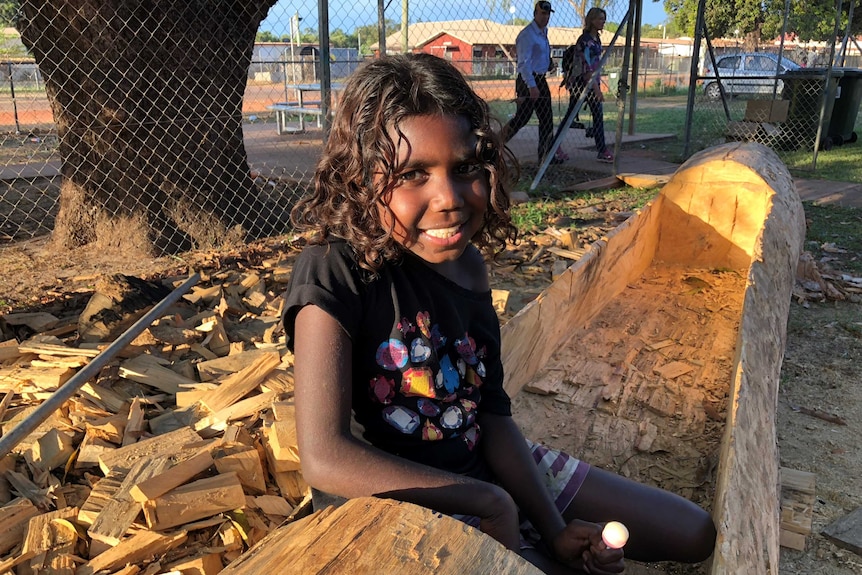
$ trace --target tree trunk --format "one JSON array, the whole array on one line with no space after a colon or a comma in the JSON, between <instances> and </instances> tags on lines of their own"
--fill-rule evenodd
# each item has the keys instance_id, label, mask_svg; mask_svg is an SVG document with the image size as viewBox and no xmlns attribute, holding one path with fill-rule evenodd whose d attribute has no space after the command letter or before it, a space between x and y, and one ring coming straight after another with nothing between
<instances>
[{"instance_id":1,"label":"tree trunk","mask_svg":"<svg viewBox=\"0 0 862 575\"><path fill-rule=\"evenodd\" d=\"M87 244L160 254L218 246L271 234L279 223L266 214L281 213L261 200L250 175L243 141L241 108L255 35L260 23L276 0L246 0L240 3L217 0L22 0L18 25L23 42L33 54L43 75L58 131L63 180L59 213L54 231L55 242L68 248Z\"/></svg>"}]
</instances>

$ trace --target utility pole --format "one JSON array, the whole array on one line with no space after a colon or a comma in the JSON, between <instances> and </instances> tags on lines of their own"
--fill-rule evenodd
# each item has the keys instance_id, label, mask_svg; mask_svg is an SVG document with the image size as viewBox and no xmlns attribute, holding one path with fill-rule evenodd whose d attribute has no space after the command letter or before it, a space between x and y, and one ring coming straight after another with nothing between
<instances>
[{"instance_id":1,"label":"utility pole","mask_svg":"<svg viewBox=\"0 0 862 575\"><path fill-rule=\"evenodd\" d=\"M409 44L408 41L408 21L409 23L408 8L409 0L402 0L402 20L401 24L402 46L402 53L407 53Z\"/></svg>"}]
</instances>

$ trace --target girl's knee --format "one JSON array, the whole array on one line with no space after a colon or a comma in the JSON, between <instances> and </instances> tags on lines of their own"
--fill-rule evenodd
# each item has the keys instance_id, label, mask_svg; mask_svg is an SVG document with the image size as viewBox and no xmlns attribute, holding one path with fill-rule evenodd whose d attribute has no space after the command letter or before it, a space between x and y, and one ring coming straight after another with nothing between
<instances>
[{"instance_id":1,"label":"girl's knee","mask_svg":"<svg viewBox=\"0 0 862 575\"><path fill-rule=\"evenodd\" d=\"M717 531L711 516L706 511L702 511L696 518L693 519L687 532L686 540L680 548L685 556L682 560L686 562L695 563L702 562L709 558L714 549L717 535Z\"/></svg>"}]
</instances>

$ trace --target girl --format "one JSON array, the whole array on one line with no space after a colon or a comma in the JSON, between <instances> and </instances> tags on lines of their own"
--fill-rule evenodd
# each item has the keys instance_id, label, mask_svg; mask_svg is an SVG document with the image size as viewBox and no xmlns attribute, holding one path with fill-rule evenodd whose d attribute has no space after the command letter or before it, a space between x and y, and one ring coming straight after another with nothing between
<instances>
[{"instance_id":1,"label":"girl","mask_svg":"<svg viewBox=\"0 0 862 575\"><path fill-rule=\"evenodd\" d=\"M507 163L514 160L490 126L488 106L473 92L461 74L446 61L426 53L385 57L363 65L348 81L315 176L315 191L294 208L294 224L315 233L295 265L287 292L284 319L289 347L294 351L297 431L304 477L315 489L342 497L379 496L411 502L464 519L551 573L571 573L583 568L592 573L619 573L624 568L622 550L609 549L601 542L601 522L618 518L633 532L627 550L633 558L699 561L711 554L715 533L709 514L680 497L633 482L536 445L528 444L512 419L509 399L503 390L499 323L491 301L487 270L480 249L490 255L516 236L508 214ZM351 414L363 429L361 439L351 434ZM521 538L522 530L536 535L529 543Z\"/></svg>"},{"instance_id":2,"label":"girl","mask_svg":"<svg viewBox=\"0 0 862 575\"><path fill-rule=\"evenodd\" d=\"M603 94L601 90L601 76L598 70L602 54L602 47L600 33L606 23L606 11L594 6L587 13L583 30L575 45L573 63L574 73L566 73L566 84L570 92L570 101L566 116L572 111L584 89L588 89L585 101L590 109L594 125L586 131L587 138L593 135L598 153L597 158L600 162L613 163L614 157L606 146L603 119ZM594 72L597 72L588 87L587 83ZM561 124L557 134L565 127Z\"/></svg>"}]
</instances>

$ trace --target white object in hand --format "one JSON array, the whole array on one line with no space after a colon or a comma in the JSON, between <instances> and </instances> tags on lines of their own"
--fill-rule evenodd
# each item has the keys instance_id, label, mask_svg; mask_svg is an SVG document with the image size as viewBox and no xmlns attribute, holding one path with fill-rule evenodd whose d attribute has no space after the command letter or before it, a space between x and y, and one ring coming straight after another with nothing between
<instances>
[{"instance_id":1,"label":"white object in hand","mask_svg":"<svg viewBox=\"0 0 862 575\"><path fill-rule=\"evenodd\" d=\"M627 542L629 535L628 529L621 523L616 521L612 521L606 524L602 532L602 538L607 547L613 549L618 549L623 547Z\"/></svg>"}]
</instances>

